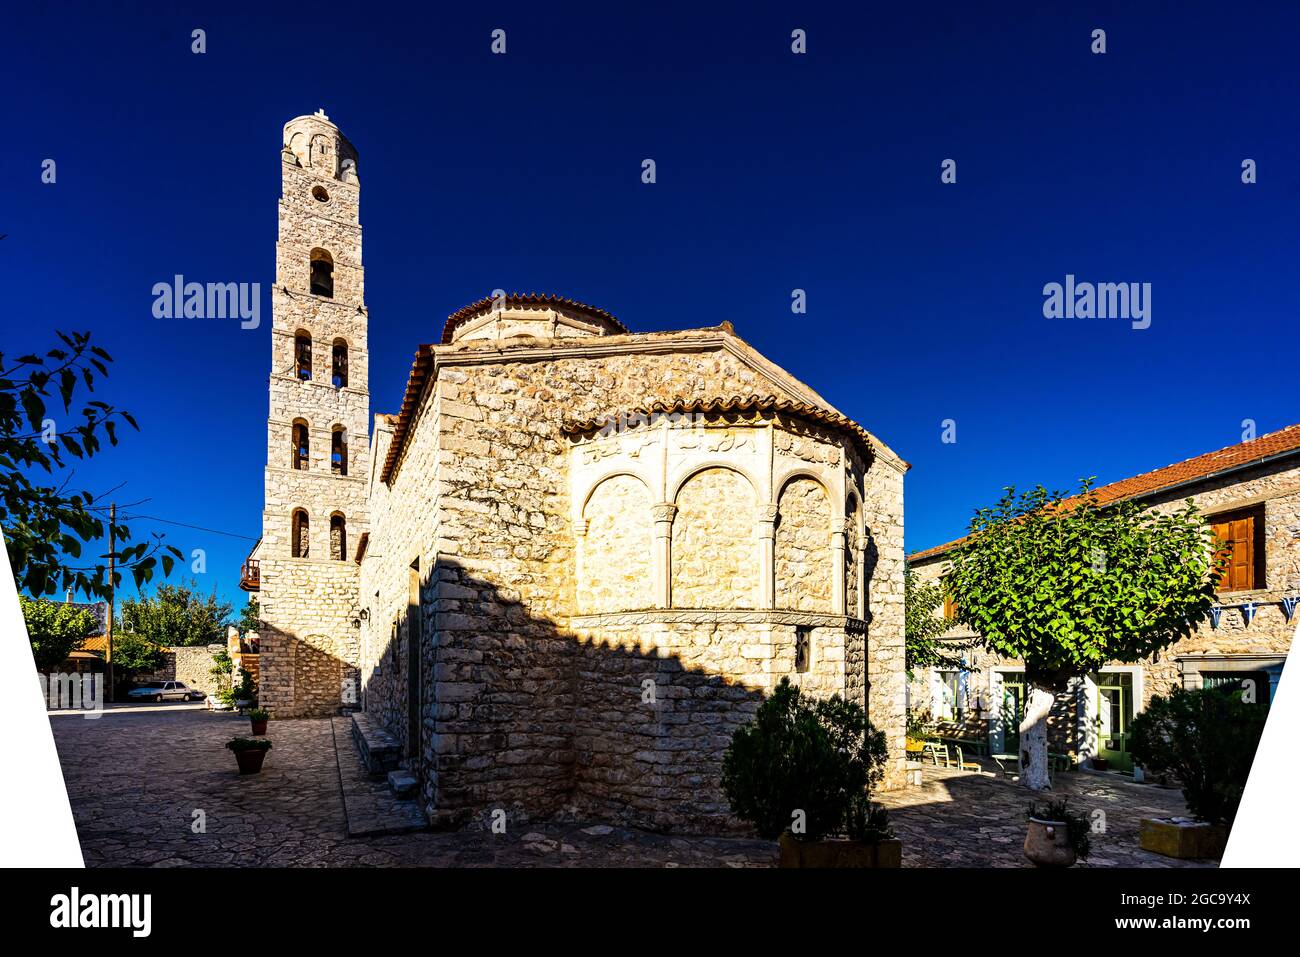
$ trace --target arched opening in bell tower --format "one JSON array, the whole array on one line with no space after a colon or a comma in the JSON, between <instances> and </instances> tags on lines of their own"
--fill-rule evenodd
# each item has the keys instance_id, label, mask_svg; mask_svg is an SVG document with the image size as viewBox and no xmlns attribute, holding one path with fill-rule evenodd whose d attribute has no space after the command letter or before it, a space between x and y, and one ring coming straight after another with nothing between
<instances>
[{"instance_id":1,"label":"arched opening in bell tower","mask_svg":"<svg viewBox=\"0 0 1300 957\"><path fill-rule=\"evenodd\" d=\"M316 248L311 251L310 257L311 267L310 288L311 294L327 297L333 297L333 261L329 252L321 248Z\"/></svg>"}]
</instances>

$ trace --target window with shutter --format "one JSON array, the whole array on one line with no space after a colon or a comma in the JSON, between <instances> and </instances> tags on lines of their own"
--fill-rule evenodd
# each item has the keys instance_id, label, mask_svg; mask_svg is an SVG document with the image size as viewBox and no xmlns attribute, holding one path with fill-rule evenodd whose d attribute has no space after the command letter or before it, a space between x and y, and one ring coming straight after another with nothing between
<instances>
[{"instance_id":1,"label":"window with shutter","mask_svg":"<svg viewBox=\"0 0 1300 957\"><path fill-rule=\"evenodd\" d=\"M1227 555L1228 561L1218 587L1219 592L1231 592L1265 588L1263 535L1264 525L1264 516L1261 508L1213 516L1210 520L1216 543L1220 545L1222 554Z\"/></svg>"}]
</instances>

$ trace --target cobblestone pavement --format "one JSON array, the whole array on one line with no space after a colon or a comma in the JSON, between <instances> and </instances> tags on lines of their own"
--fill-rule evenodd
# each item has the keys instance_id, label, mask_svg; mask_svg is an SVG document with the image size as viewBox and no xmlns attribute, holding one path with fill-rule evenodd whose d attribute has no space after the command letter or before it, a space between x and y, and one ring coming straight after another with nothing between
<instances>
[{"instance_id":1,"label":"cobblestone pavement","mask_svg":"<svg viewBox=\"0 0 1300 957\"><path fill-rule=\"evenodd\" d=\"M925 765L922 786L878 794L876 799L889 809L894 830L903 843L904 867L1032 867L1023 855L1026 812L1032 798L1020 785L995 774L963 772ZM1079 771L1056 774L1051 798L1068 795L1070 810L1091 817L1098 808L1104 812L1105 832L1092 834L1090 858L1079 862L1080 867L1214 867L1215 861L1183 861L1141 850L1138 845L1139 821L1145 817L1168 817L1188 814L1180 791L1136 783L1120 776Z\"/></svg>"},{"instance_id":2,"label":"cobblestone pavement","mask_svg":"<svg viewBox=\"0 0 1300 957\"><path fill-rule=\"evenodd\" d=\"M202 711L202 706L112 706L97 720L64 713L50 717L87 866L461 866L470 867L681 866L746 867L775 865L774 843L729 837L669 836L598 824L534 823L497 836L481 829L347 838L340 779L330 720L273 721L269 730L273 745L261 775L240 777L224 742L249 730L246 717ZM924 786L880 795L904 844L904 866L1027 866L1021 853L1027 795L1017 786L995 778L926 767ZM1095 836L1091 866L1177 866L1182 863L1137 850L1138 818L1184 813L1180 793L1088 774L1065 774L1057 782L1084 813L1099 807L1107 811L1108 833Z\"/></svg>"},{"instance_id":3,"label":"cobblestone pavement","mask_svg":"<svg viewBox=\"0 0 1300 957\"><path fill-rule=\"evenodd\" d=\"M274 745L259 776L238 776L233 755L223 746L233 735L249 735L248 718L181 705L109 708L99 719L87 719L75 714L54 714L50 718L87 866L438 866L463 867L648 866L769 866L775 863L775 846L770 842L730 838L677 837L593 824L529 824L498 836L484 830L347 838L338 766L330 720L272 721L267 732ZM194 833L195 811L203 811L205 832Z\"/></svg>"}]
</instances>

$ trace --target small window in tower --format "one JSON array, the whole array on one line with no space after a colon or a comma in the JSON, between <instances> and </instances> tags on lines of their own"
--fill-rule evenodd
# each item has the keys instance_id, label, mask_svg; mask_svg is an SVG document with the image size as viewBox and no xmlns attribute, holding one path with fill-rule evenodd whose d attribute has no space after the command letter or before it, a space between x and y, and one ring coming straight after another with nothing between
<instances>
[{"instance_id":1,"label":"small window in tower","mask_svg":"<svg viewBox=\"0 0 1300 957\"><path fill-rule=\"evenodd\" d=\"M811 627L805 626L795 626L795 672L803 673L808 671L810 666L812 631Z\"/></svg>"},{"instance_id":2,"label":"small window in tower","mask_svg":"<svg viewBox=\"0 0 1300 957\"><path fill-rule=\"evenodd\" d=\"M341 514L336 513L331 516L330 523L330 556L332 560L342 561L346 560L347 550L345 517Z\"/></svg>"},{"instance_id":3,"label":"small window in tower","mask_svg":"<svg viewBox=\"0 0 1300 957\"><path fill-rule=\"evenodd\" d=\"M309 558L309 522L307 513L301 509L293 511L292 520L292 539L291 543L292 557L299 558Z\"/></svg>"},{"instance_id":4,"label":"small window in tower","mask_svg":"<svg viewBox=\"0 0 1300 957\"><path fill-rule=\"evenodd\" d=\"M329 201L329 195L323 186L315 186L312 191L312 195L318 202L325 203Z\"/></svg>"},{"instance_id":5,"label":"small window in tower","mask_svg":"<svg viewBox=\"0 0 1300 957\"><path fill-rule=\"evenodd\" d=\"M312 342L310 334L300 330L295 334L295 374L299 380L310 380L312 376Z\"/></svg>"},{"instance_id":6,"label":"small window in tower","mask_svg":"<svg viewBox=\"0 0 1300 957\"><path fill-rule=\"evenodd\" d=\"M293 422L292 431L292 467L296 470L307 470L309 466L309 430L308 423L304 420L298 419Z\"/></svg>"},{"instance_id":7,"label":"small window in tower","mask_svg":"<svg viewBox=\"0 0 1300 957\"><path fill-rule=\"evenodd\" d=\"M332 383L335 388L343 388L348 386L348 348L346 342L341 339L335 339L333 343L332 356Z\"/></svg>"},{"instance_id":8,"label":"small window in tower","mask_svg":"<svg viewBox=\"0 0 1300 957\"><path fill-rule=\"evenodd\" d=\"M332 258L326 250L318 248L311 251L311 266L310 289L312 294L327 297L333 297L333 265Z\"/></svg>"},{"instance_id":9,"label":"small window in tower","mask_svg":"<svg viewBox=\"0 0 1300 957\"><path fill-rule=\"evenodd\" d=\"M331 468L333 473L337 475L346 476L348 467L347 440L345 429L341 426L335 426L332 431L331 444Z\"/></svg>"}]
</instances>

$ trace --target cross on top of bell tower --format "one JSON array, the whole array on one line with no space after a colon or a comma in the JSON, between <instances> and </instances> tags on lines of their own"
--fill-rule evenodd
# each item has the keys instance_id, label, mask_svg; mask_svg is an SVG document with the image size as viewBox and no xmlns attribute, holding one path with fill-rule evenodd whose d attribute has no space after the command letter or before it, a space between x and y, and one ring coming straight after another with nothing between
<instances>
[{"instance_id":1,"label":"cross on top of bell tower","mask_svg":"<svg viewBox=\"0 0 1300 957\"><path fill-rule=\"evenodd\" d=\"M329 119L322 107L316 111L315 115L323 119L327 120Z\"/></svg>"}]
</instances>

